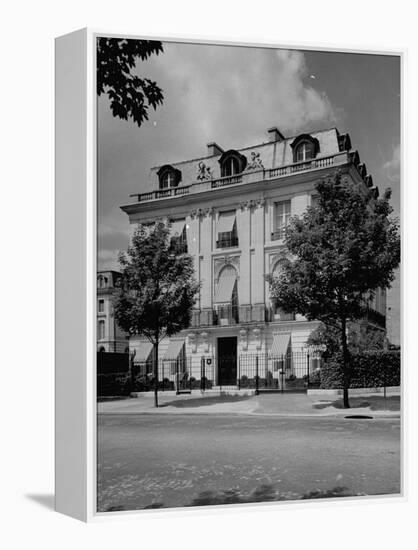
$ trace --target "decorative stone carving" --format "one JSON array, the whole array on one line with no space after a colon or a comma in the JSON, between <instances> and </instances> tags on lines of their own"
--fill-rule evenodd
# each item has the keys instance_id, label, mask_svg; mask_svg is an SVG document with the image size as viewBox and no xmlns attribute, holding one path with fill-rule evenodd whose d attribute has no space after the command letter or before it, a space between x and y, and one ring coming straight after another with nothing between
<instances>
[{"instance_id":1,"label":"decorative stone carving","mask_svg":"<svg viewBox=\"0 0 418 550\"><path fill-rule=\"evenodd\" d=\"M247 350L248 346L248 332L247 330L243 328L244 329L240 329L239 333L239 337L242 350L245 351Z\"/></svg>"},{"instance_id":2,"label":"decorative stone carving","mask_svg":"<svg viewBox=\"0 0 418 550\"><path fill-rule=\"evenodd\" d=\"M265 203L265 199L262 197L261 197L256 200L256 204L257 208L261 208L264 207Z\"/></svg>"},{"instance_id":3,"label":"decorative stone carving","mask_svg":"<svg viewBox=\"0 0 418 550\"><path fill-rule=\"evenodd\" d=\"M239 279L239 256L224 255L226 256L219 257L214 260L214 273L215 281L217 282L219 278L220 273L225 266L230 266L234 267L237 273L237 279Z\"/></svg>"},{"instance_id":4,"label":"decorative stone carving","mask_svg":"<svg viewBox=\"0 0 418 550\"><path fill-rule=\"evenodd\" d=\"M260 157L260 153L258 151L257 153L253 151L252 153L251 151L251 159L249 163L248 162L246 170L259 170L264 169L264 166Z\"/></svg>"},{"instance_id":5,"label":"decorative stone carving","mask_svg":"<svg viewBox=\"0 0 418 550\"><path fill-rule=\"evenodd\" d=\"M284 245L282 245L281 250L274 254L271 254L269 258L270 262L270 270L269 268L270 273L273 273L273 271L277 264L282 261L288 258Z\"/></svg>"},{"instance_id":6,"label":"decorative stone carving","mask_svg":"<svg viewBox=\"0 0 418 550\"><path fill-rule=\"evenodd\" d=\"M200 335L202 339L203 345L203 349L204 353L208 353L209 351L209 334L206 332L201 332Z\"/></svg>"},{"instance_id":7,"label":"decorative stone carving","mask_svg":"<svg viewBox=\"0 0 418 550\"><path fill-rule=\"evenodd\" d=\"M242 211L251 209L254 205L254 201L250 200L248 200L243 202L239 205Z\"/></svg>"},{"instance_id":8,"label":"decorative stone carving","mask_svg":"<svg viewBox=\"0 0 418 550\"><path fill-rule=\"evenodd\" d=\"M198 181L203 181L212 180L213 178L213 174L211 168L208 166L202 161L200 161L198 165L197 178Z\"/></svg>"},{"instance_id":9,"label":"decorative stone carving","mask_svg":"<svg viewBox=\"0 0 418 550\"><path fill-rule=\"evenodd\" d=\"M192 332L188 334L188 342L191 347L192 353L195 353L197 349L197 342L196 333Z\"/></svg>"},{"instance_id":10,"label":"decorative stone carving","mask_svg":"<svg viewBox=\"0 0 418 550\"><path fill-rule=\"evenodd\" d=\"M203 212L202 209L199 208L195 210L192 210L190 214L192 219L196 219L201 217L203 216Z\"/></svg>"},{"instance_id":11,"label":"decorative stone carving","mask_svg":"<svg viewBox=\"0 0 418 550\"><path fill-rule=\"evenodd\" d=\"M256 346L257 349L261 349L261 328L259 327L254 327L252 331L253 332L253 336L255 340Z\"/></svg>"},{"instance_id":12,"label":"decorative stone carving","mask_svg":"<svg viewBox=\"0 0 418 550\"><path fill-rule=\"evenodd\" d=\"M212 207L208 207L210 208L206 208L204 211L205 216L208 217L212 216L212 215L214 211Z\"/></svg>"}]
</instances>

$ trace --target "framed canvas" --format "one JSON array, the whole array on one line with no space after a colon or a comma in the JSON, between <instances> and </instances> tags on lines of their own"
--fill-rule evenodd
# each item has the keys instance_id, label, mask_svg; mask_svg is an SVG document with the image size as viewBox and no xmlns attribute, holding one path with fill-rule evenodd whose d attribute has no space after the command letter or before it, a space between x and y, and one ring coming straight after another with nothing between
<instances>
[{"instance_id":1,"label":"framed canvas","mask_svg":"<svg viewBox=\"0 0 418 550\"><path fill-rule=\"evenodd\" d=\"M116 35L83 29L56 39L56 510L86 521L120 514L235 506L287 506L291 503L396 498L403 496L400 286L400 194L402 53L300 49L283 45L240 44Z\"/></svg>"}]
</instances>

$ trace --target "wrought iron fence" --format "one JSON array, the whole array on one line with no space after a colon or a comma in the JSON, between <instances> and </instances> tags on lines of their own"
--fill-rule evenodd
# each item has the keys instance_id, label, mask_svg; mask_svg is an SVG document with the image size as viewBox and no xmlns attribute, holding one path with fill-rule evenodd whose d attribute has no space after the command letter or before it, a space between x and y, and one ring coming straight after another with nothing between
<instances>
[{"instance_id":1,"label":"wrought iron fence","mask_svg":"<svg viewBox=\"0 0 418 550\"><path fill-rule=\"evenodd\" d=\"M272 356L267 353L251 354L242 354L225 358L219 364L215 356L207 355L199 357L181 356L171 359L164 358L159 360L158 373L158 390L163 391L189 392L193 390L208 390L216 388L220 391L230 389L244 389L253 390L257 393L265 391L305 391L310 388L319 386L319 372L322 360L319 355L302 351L284 354L280 356ZM133 363L131 371L133 391L153 391L155 387L154 361L150 360L142 363Z\"/></svg>"},{"instance_id":2,"label":"wrought iron fence","mask_svg":"<svg viewBox=\"0 0 418 550\"><path fill-rule=\"evenodd\" d=\"M300 351L274 356L267 354L240 354L238 364L238 375L237 384L239 389L254 389L257 393L261 391L305 391L310 387L314 387L319 384L319 371L321 359L319 356L314 356L304 351Z\"/></svg>"},{"instance_id":3,"label":"wrought iron fence","mask_svg":"<svg viewBox=\"0 0 418 550\"><path fill-rule=\"evenodd\" d=\"M198 389L203 391L211 389L215 384L215 367L213 358L210 356L206 356L198 358L180 356L172 359L165 357L159 360L158 371L158 389L161 391L176 391L176 393L187 392ZM153 391L155 388L156 380L154 371L155 367L155 362L151 360L144 362L132 364L132 375L133 391Z\"/></svg>"}]
</instances>

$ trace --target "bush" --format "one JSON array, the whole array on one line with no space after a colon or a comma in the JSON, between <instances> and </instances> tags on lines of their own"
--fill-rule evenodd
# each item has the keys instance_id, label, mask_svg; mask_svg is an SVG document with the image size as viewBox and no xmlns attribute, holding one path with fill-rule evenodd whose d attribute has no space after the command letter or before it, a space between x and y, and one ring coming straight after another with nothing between
<instances>
[{"instance_id":1,"label":"bush","mask_svg":"<svg viewBox=\"0 0 418 550\"><path fill-rule=\"evenodd\" d=\"M97 377L97 397L112 396L125 396L129 395L132 390L132 386L130 377L129 373L118 373L114 374L99 374Z\"/></svg>"},{"instance_id":2,"label":"bush","mask_svg":"<svg viewBox=\"0 0 418 550\"><path fill-rule=\"evenodd\" d=\"M351 355L351 377L350 388L395 386L399 386L401 381L400 364L400 351L383 351L365 352ZM343 388L343 383L342 360L341 355L335 355L334 357L323 364L320 374L321 384L320 388L329 389L339 389Z\"/></svg>"}]
</instances>

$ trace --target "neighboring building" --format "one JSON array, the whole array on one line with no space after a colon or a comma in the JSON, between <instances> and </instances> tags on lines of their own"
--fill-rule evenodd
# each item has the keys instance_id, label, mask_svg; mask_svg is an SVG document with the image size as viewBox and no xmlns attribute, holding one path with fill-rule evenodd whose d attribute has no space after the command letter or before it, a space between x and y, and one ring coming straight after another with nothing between
<instances>
[{"instance_id":1,"label":"neighboring building","mask_svg":"<svg viewBox=\"0 0 418 550\"><path fill-rule=\"evenodd\" d=\"M120 273L113 271L101 271L97 273L97 351L113 352L117 352L121 353L129 351L128 336L120 329L115 320L114 315L112 299L114 294L116 281L120 277Z\"/></svg>"},{"instance_id":2,"label":"neighboring building","mask_svg":"<svg viewBox=\"0 0 418 550\"><path fill-rule=\"evenodd\" d=\"M262 358L263 373L277 379L284 369L288 377L303 377L309 366L306 344L309 334L319 323L308 321L300 315L285 313L276 307L269 294L267 276L278 272L285 254L284 231L291 215L300 215L315 199L315 183L324 176L341 170L343 178L373 188L377 197L378 191L357 152L352 150L349 134L341 135L336 128L287 138L276 128L270 128L268 142L237 150L224 150L215 143L209 143L206 157L153 168L150 174L150 183L156 190L136 195L134 203L122 207L131 224L140 223L149 224L158 219L170 219L173 242L180 252L186 251L193 257L197 278L201 284L201 291L193 315L191 327L174 338L161 342L159 356L172 366L165 373L174 374L176 367L173 363L183 357L197 374L204 358L212 367L213 382L218 385L235 385L255 356ZM370 306L372 320L380 326L385 326L385 293L378 292ZM153 348L139 338L131 339L130 346L135 349L138 360L146 361ZM287 355L294 359L282 360Z\"/></svg>"},{"instance_id":3,"label":"neighboring building","mask_svg":"<svg viewBox=\"0 0 418 550\"><path fill-rule=\"evenodd\" d=\"M399 267L396 272L396 276L387 294L387 337L390 344L396 346L401 346L401 296L400 279L401 277Z\"/></svg>"}]
</instances>

